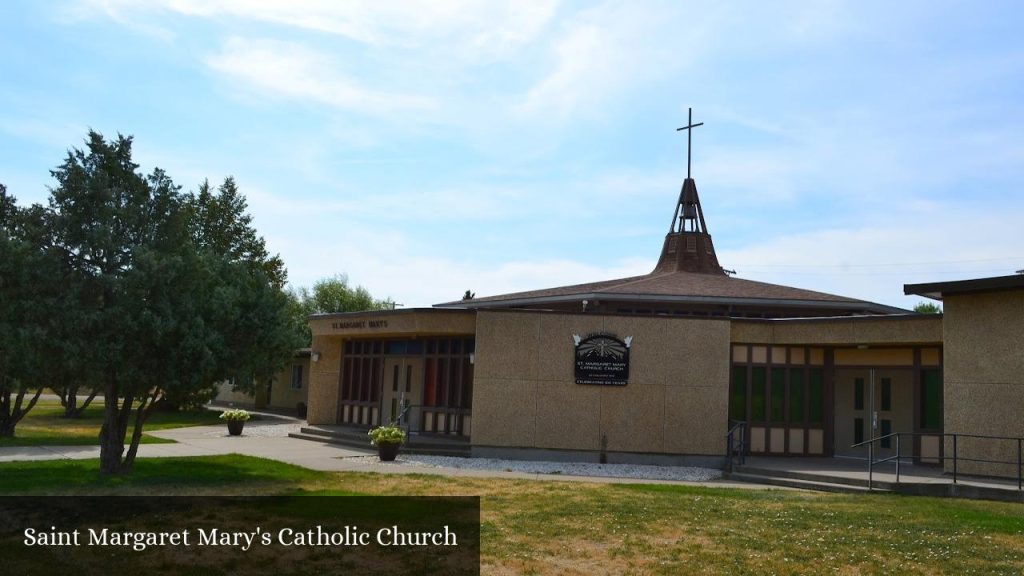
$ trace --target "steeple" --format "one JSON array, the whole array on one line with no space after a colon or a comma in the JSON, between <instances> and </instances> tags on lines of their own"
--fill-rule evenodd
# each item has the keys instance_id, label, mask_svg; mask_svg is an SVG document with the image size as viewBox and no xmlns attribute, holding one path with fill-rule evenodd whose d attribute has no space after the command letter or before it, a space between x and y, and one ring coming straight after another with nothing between
<instances>
[{"instance_id":1,"label":"steeple","mask_svg":"<svg viewBox=\"0 0 1024 576\"><path fill-rule=\"evenodd\" d=\"M692 129L704 123L692 124L692 107L689 112L689 124L676 130L687 130L688 136L687 161L687 176L683 183L668 234L666 236L662 252L654 273L661 273L682 271L688 272L726 275L718 262L710 234L708 233L695 182L690 174L690 167L692 136Z\"/></svg>"}]
</instances>

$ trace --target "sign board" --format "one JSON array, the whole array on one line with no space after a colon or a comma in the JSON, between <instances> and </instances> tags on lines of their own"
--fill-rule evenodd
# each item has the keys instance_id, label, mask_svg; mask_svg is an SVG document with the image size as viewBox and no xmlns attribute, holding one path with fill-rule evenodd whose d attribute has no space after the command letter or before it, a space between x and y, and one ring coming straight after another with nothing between
<instances>
[{"instance_id":1,"label":"sign board","mask_svg":"<svg viewBox=\"0 0 1024 576\"><path fill-rule=\"evenodd\" d=\"M628 335L623 341L613 334L601 333L595 333L582 338L577 335L573 335L575 346L575 383L586 385L601 385L624 386L628 383L629 369L629 355L632 337Z\"/></svg>"}]
</instances>

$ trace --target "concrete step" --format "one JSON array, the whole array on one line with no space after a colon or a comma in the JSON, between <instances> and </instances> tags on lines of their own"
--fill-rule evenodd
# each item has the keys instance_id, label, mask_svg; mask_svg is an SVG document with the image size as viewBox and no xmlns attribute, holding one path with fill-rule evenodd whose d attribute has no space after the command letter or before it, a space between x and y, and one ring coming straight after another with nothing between
<instances>
[{"instance_id":1,"label":"concrete step","mask_svg":"<svg viewBox=\"0 0 1024 576\"><path fill-rule=\"evenodd\" d=\"M870 492L866 486L859 486L842 483L836 483L817 480L808 480L771 475L763 475L741 472L736 472L726 475L727 479L753 483L817 491L839 493L866 493ZM874 492L886 493L891 491L880 488L876 485Z\"/></svg>"},{"instance_id":2,"label":"concrete step","mask_svg":"<svg viewBox=\"0 0 1024 576\"><path fill-rule=\"evenodd\" d=\"M764 477L769 477L830 484L837 484L866 489L868 488L868 482L866 478L859 478L836 475L829 475L818 473L810 473L792 470L783 470L772 468L764 468L743 465L736 467L736 473ZM876 489L893 490L895 483L881 481L876 478L871 485Z\"/></svg>"}]
</instances>

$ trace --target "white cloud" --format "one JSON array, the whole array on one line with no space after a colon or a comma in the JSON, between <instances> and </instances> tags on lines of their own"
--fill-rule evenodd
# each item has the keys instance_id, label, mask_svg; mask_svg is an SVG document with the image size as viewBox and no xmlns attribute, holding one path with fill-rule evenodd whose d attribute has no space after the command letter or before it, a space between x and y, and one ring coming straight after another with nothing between
<instances>
[{"instance_id":1,"label":"white cloud","mask_svg":"<svg viewBox=\"0 0 1024 576\"><path fill-rule=\"evenodd\" d=\"M557 0L514 1L435 0L413 4L398 0L375 0L371 2L322 0L157 0L85 0L85 4L100 10L118 21L125 21L125 14L149 13L158 9L190 17L248 20L342 36L368 45L425 48L440 41L457 45L465 56L473 58L508 56L519 46L533 40L544 28L556 12Z\"/></svg>"},{"instance_id":2,"label":"white cloud","mask_svg":"<svg viewBox=\"0 0 1024 576\"><path fill-rule=\"evenodd\" d=\"M903 296L903 284L1011 274L1024 265L1024 256L1019 231L1006 226L1005 221L1024 221L1024 212L995 214L937 203L915 202L909 206L890 205L891 216L879 215L870 225L764 237L747 246L717 251L722 266L736 269L740 277L815 290L900 306L911 306L921 298ZM985 232L968 234L968 229Z\"/></svg>"},{"instance_id":3,"label":"white cloud","mask_svg":"<svg viewBox=\"0 0 1024 576\"><path fill-rule=\"evenodd\" d=\"M234 37L227 40L221 52L208 58L206 64L214 70L246 83L259 95L275 95L301 100L309 100L330 106L376 114L383 114L396 110L422 110L431 108L436 104L426 97L376 90L362 86L353 78L338 70L339 65L325 55L297 44L268 40L256 40Z\"/></svg>"},{"instance_id":4,"label":"white cloud","mask_svg":"<svg viewBox=\"0 0 1024 576\"><path fill-rule=\"evenodd\" d=\"M515 109L522 115L561 118L579 115L590 116L601 115L606 105L653 77L669 75L692 63L703 54L701 43L707 33L697 24L685 34L676 34L666 26L666 12L676 12L674 6L658 3L638 10L633 3L616 0L573 14L559 30L550 47L549 61L541 65L548 71L528 89Z\"/></svg>"}]
</instances>

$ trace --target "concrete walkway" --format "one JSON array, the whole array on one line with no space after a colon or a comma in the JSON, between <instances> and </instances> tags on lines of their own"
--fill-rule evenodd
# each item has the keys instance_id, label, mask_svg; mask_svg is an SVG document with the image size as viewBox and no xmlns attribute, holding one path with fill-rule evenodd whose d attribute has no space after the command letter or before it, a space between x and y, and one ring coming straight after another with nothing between
<instances>
[{"instance_id":1,"label":"concrete walkway","mask_svg":"<svg viewBox=\"0 0 1024 576\"><path fill-rule=\"evenodd\" d=\"M190 427L149 432L153 436L173 440L175 444L144 444L139 446L139 458L238 454L266 458L320 471L333 472L368 472L398 474L423 474L456 477L527 479L561 481L580 481L600 483L626 483L695 485L712 487L763 488L779 489L778 487L720 480L697 482L537 474L504 471L430 467L412 463L403 463L401 457L394 463L383 463L367 457L377 454L374 449L359 450L326 443L290 438L281 433L281 427L298 426L297 421L282 418L248 422L242 436L231 437L223 425ZM52 447L16 447L0 448L0 462L33 460L86 459L99 457L99 446Z\"/></svg>"}]
</instances>

